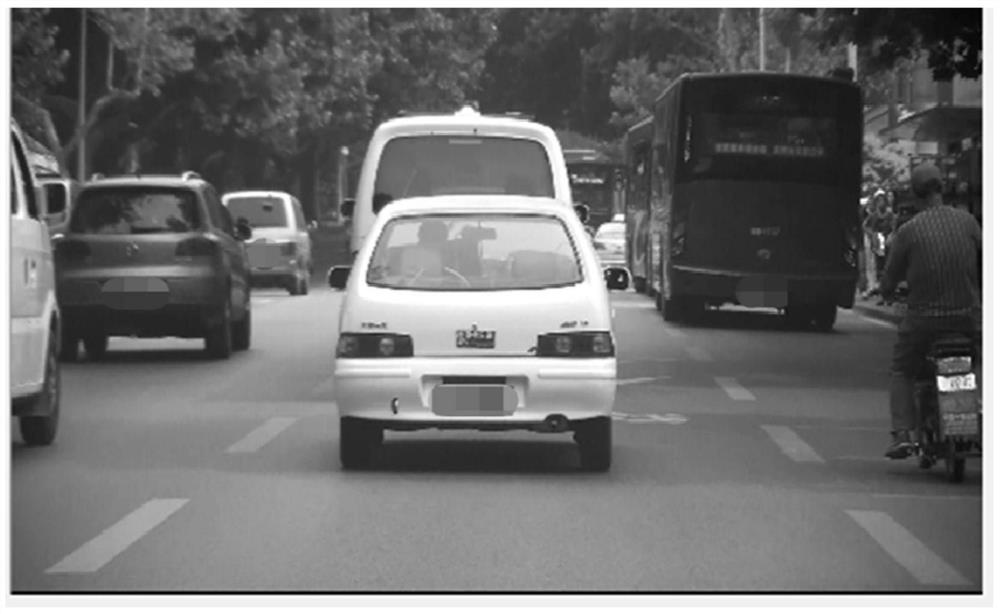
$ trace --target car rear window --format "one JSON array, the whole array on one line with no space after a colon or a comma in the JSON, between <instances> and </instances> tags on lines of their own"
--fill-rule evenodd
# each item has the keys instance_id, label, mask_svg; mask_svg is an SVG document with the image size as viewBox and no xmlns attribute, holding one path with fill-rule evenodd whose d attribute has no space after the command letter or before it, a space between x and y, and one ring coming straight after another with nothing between
<instances>
[{"instance_id":1,"label":"car rear window","mask_svg":"<svg viewBox=\"0 0 1000 614\"><path fill-rule=\"evenodd\" d=\"M70 232L89 234L127 234L182 233L200 229L202 222L195 192L188 189L138 187L109 187L82 190L72 214Z\"/></svg>"},{"instance_id":2,"label":"car rear window","mask_svg":"<svg viewBox=\"0 0 1000 614\"><path fill-rule=\"evenodd\" d=\"M382 151L376 176L372 208L377 212L391 200L409 197L455 194L512 194L543 197L554 197L554 188L550 162L542 144L534 140L506 137L436 136L400 137L390 140Z\"/></svg>"},{"instance_id":3,"label":"car rear window","mask_svg":"<svg viewBox=\"0 0 1000 614\"><path fill-rule=\"evenodd\" d=\"M477 214L408 216L389 221L380 235L367 272L368 285L397 289L467 291L537 289L572 285L582 281L581 268L575 246L565 225L556 217L541 215Z\"/></svg>"},{"instance_id":4,"label":"car rear window","mask_svg":"<svg viewBox=\"0 0 1000 614\"><path fill-rule=\"evenodd\" d=\"M616 224L606 224L601 226L596 233L596 238L611 240L625 240L625 230L624 225L615 223Z\"/></svg>"},{"instance_id":5,"label":"car rear window","mask_svg":"<svg viewBox=\"0 0 1000 614\"><path fill-rule=\"evenodd\" d=\"M278 197L254 196L255 197L232 197L226 200L226 205L235 221L245 219L254 228L268 227L284 227L288 226L285 203L283 199Z\"/></svg>"}]
</instances>

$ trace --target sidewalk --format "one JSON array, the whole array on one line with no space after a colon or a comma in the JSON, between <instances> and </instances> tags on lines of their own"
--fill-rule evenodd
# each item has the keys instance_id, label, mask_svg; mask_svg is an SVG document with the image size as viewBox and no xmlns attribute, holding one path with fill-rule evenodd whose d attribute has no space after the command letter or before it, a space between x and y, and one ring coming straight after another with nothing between
<instances>
[{"instance_id":1,"label":"sidewalk","mask_svg":"<svg viewBox=\"0 0 1000 614\"><path fill-rule=\"evenodd\" d=\"M859 293L855 300L854 311L860 314L887 322L897 324L901 321L902 317L900 306L878 305L878 297L863 298Z\"/></svg>"}]
</instances>

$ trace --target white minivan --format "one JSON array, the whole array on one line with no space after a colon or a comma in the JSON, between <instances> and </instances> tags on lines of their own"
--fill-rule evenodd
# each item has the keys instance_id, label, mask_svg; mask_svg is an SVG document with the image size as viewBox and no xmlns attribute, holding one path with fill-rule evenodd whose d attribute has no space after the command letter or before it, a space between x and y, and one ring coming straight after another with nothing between
<instances>
[{"instance_id":1,"label":"white minivan","mask_svg":"<svg viewBox=\"0 0 1000 614\"><path fill-rule=\"evenodd\" d=\"M447 195L515 195L550 198L572 207L572 192L561 146L555 133L550 127L512 115L483 115L469 105L454 114L409 116L390 119L379 126L370 141L358 180L356 198L342 203L341 212L352 219L350 249L353 257L362 246L374 223L377 213L389 202L405 198Z\"/></svg>"},{"instance_id":2,"label":"white minivan","mask_svg":"<svg viewBox=\"0 0 1000 614\"><path fill-rule=\"evenodd\" d=\"M49 445L54 441L58 425L61 393L59 355L61 336L61 320L56 298L54 266L49 230L44 221L47 211L44 193L34 175L24 138L16 123L12 121L10 160L11 235L10 264L11 309L10 372L13 415L18 417L23 441L29 445Z\"/></svg>"}]
</instances>

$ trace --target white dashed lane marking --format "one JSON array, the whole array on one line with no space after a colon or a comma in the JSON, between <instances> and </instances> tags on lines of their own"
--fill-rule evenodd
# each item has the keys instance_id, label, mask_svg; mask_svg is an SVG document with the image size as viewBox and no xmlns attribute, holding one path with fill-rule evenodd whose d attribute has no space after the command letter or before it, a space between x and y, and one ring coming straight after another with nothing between
<instances>
[{"instance_id":1,"label":"white dashed lane marking","mask_svg":"<svg viewBox=\"0 0 1000 614\"><path fill-rule=\"evenodd\" d=\"M785 426L762 425L761 427L782 451L788 457L797 462L825 463L823 459L814 450L791 429Z\"/></svg>"},{"instance_id":2,"label":"white dashed lane marking","mask_svg":"<svg viewBox=\"0 0 1000 614\"><path fill-rule=\"evenodd\" d=\"M714 377L715 382L729 395L731 399L739 401L753 401L757 399L751 392L738 383L735 378L727 377Z\"/></svg>"},{"instance_id":3,"label":"white dashed lane marking","mask_svg":"<svg viewBox=\"0 0 1000 614\"><path fill-rule=\"evenodd\" d=\"M846 513L870 535L888 555L904 568L922 585L948 586L964 586L972 584L969 580L935 553L886 513L880 511L864 510L847 510Z\"/></svg>"},{"instance_id":4,"label":"white dashed lane marking","mask_svg":"<svg viewBox=\"0 0 1000 614\"><path fill-rule=\"evenodd\" d=\"M278 417L268 419L264 424L251 432L245 437L238 442L229 447L226 452L231 454L240 453L251 453L257 451L293 424L298 418Z\"/></svg>"},{"instance_id":5,"label":"white dashed lane marking","mask_svg":"<svg viewBox=\"0 0 1000 614\"><path fill-rule=\"evenodd\" d=\"M654 381L669 379L669 376L653 376L651 377L642 377L619 379L617 381L618 386L625 386L649 383L656 382Z\"/></svg>"},{"instance_id":6,"label":"white dashed lane marking","mask_svg":"<svg viewBox=\"0 0 1000 614\"><path fill-rule=\"evenodd\" d=\"M50 574L63 573L95 573L124 551L163 522L187 503L189 499L153 499L132 512L93 539L82 546L45 571Z\"/></svg>"}]
</instances>

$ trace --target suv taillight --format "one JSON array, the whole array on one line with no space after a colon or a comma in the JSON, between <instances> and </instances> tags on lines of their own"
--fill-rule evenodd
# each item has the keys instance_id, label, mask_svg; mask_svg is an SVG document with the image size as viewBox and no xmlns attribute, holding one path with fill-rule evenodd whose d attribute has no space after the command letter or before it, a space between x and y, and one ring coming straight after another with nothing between
<instances>
[{"instance_id":1,"label":"suv taillight","mask_svg":"<svg viewBox=\"0 0 1000 614\"><path fill-rule=\"evenodd\" d=\"M55 258L57 263L67 263L84 261L92 254L89 245L85 242L77 240L61 240L56 243L55 248Z\"/></svg>"},{"instance_id":2,"label":"suv taillight","mask_svg":"<svg viewBox=\"0 0 1000 614\"><path fill-rule=\"evenodd\" d=\"M374 358L413 357L413 346L412 337L407 335L388 333L342 333L338 340L336 356L340 358Z\"/></svg>"},{"instance_id":3,"label":"suv taillight","mask_svg":"<svg viewBox=\"0 0 1000 614\"><path fill-rule=\"evenodd\" d=\"M180 258L203 257L207 257L214 256L218 250L218 246L216 242L207 237L193 237L179 242L175 251L175 256Z\"/></svg>"},{"instance_id":4,"label":"suv taillight","mask_svg":"<svg viewBox=\"0 0 1000 614\"><path fill-rule=\"evenodd\" d=\"M539 335L537 345L537 357L564 357L577 358L610 357L615 355L614 343L610 332L603 331L589 332L559 333L554 333Z\"/></svg>"}]
</instances>

